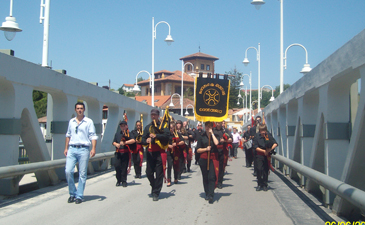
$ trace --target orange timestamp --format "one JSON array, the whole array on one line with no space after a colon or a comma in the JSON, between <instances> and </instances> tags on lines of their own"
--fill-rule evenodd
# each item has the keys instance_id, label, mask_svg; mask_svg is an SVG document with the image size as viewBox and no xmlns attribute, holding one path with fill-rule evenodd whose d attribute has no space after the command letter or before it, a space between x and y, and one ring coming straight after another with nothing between
<instances>
[{"instance_id":1,"label":"orange timestamp","mask_svg":"<svg viewBox=\"0 0 365 225\"><path fill-rule=\"evenodd\" d=\"M336 221L331 222L327 221L326 223L325 221L325 225L365 225L365 221L360 221L348 222L350 221L346 222L343 221L339 222L334 222Z\"/></svg>"}]
</instances>

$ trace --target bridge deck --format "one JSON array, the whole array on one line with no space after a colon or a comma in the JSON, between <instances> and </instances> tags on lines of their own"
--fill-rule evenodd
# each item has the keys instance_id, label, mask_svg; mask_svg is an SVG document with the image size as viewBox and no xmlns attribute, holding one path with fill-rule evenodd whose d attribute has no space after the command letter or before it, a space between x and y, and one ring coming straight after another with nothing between
<instances>
[{"instance_id":1,"label":"bridge deck","mask_svg":"<svg viewBox=\"0 0 365 225\"><path fill-rule=\"evenodd\" d=\"M128 188L115 187L114 169L105 172L90 176L87 182L85 192L85 201L79 205L67 203L68 195L68 189L66 183L33 191L10 199L0 200L0 224L10 224L15 222L19 224L94 224L98 223L109 224L121 223L126 224L178 224L323 224L327 221L340 220L332 214L328 214L328 210L324 208L305 193L299 190L280 173L273 173L269 175L270 188L268 192L255 192L256 181L252 174L252 168L244 168L244 161L243 152L239 151L240 157L229 162L222 190L216 188L215 201L211 206L204 198L200 168L196 165L192 165L192 172L184 174L180 183L167 188L164 183L159 202L153 202L149 196L150 188L148 180L144 174L143 179L134 179L134 170L128 177Z\"/></svg>"}]
</instances>

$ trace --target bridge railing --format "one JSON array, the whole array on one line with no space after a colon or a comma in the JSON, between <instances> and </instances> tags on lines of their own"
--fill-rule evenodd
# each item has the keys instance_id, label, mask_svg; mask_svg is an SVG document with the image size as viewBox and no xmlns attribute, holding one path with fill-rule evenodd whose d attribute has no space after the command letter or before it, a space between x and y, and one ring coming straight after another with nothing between
<instances>
[{"instance_id":1,"label":"bridge railing","mask_svg":"<svg viewBox=\"0 0 365 225\"><path fill-rule=\"evenodd\" d=\"M353 38L282 93L264 109L266 122L268 129L273 135L279 145L277 154L288 160L285 165L281 161L273 163L287 175L294 179L299 180L299 184L307 190L323 199L324 204L331 207L334 212L346 216L352 214L361 215L362 206L345 197L352 194L348 192L359 193L358 190L365 191L365 166L364 162L365 156L365 45L365 29ZM292 168L289 163L296 163L316 171L324 175L337 180L338 188L342 190L342 194L327 185L326 189L322 187L321 180L312 177L313 173L305 174ZM348 188L346 192L343 188L349 185L356 189ZM244 129L250 124L246 123Z\"/></svg>"}]
</instances>

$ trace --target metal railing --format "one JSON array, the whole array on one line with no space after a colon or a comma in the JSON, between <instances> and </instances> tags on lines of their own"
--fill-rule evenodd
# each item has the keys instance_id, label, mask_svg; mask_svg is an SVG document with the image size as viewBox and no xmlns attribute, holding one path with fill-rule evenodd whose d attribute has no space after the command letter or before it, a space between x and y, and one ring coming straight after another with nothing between
<instances>
[{"instance_id":1,"label":"metal railing","mask_svg":"<svg viewBox=\"0 0 365 225\"><path fill-rule=\"evenodd\" d=\"M322 186L337 195L363 210L365 210L365 192L357 188L336 179L317 171L287 158L280 155L273 155L272 158L284 164L311 180Z\"/></svg>"},{"instance_id":2,"label":"metal railing","mask_svg":"<svg viewBox=\"0 0 365 225\"><path fill-rule=\"evenodd\" d=\"M21 164L28 164L29 162L29 158L27 154L26 149L25 150L24 145L19 145L19 150L18 163Z\"/></svg>"},{"instance_id":3,"label":"metal railing","mask_svg":"<svg viewBox=\"0 0 365 225\"><path fill-rule=\"evenodd\" d=\"M61 159L50 161L38 162L26 164L10 166L2 167L0 167L0 179L10 177L17 176L44 170L50 170L52 169L64 167L66 162L66 158L62 159ZM108 152L104 153L99 153L94 156L94 157L89 159L89 162L102 160L111 158L114 156L114 152Z\"/></svg>"}]
</instances>

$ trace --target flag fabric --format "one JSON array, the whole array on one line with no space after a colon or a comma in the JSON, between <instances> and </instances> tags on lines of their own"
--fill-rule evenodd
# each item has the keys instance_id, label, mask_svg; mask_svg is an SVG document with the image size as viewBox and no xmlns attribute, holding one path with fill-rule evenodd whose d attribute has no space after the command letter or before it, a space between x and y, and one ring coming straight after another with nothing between
<instances>
[{"instance_id":1,"label":"flag fabric","mask_svg":"<svg viewBox=\"0 0 365 225\"><path fill-rule=\"evenodd\" d=\"M251 122L251 126L252 128L255 124L255 123L253 115L252 114Z\"/></svg>"},{"instance_id":2,"label":"flag fabric","mask_svg":"<svg viewBox=\"0 0 365 225\"><path fill-rule=\"evenodd\" d=\"M265 125L266 124L265 120L265 116L263 111L262 114L262 124Z\"/></svg>"},{"instance_id":3,"label":"flag fabric","mask_svg":"<svg viewBox=\"0 0 365 225\"><path fill-rule=\"evenodd\" d=\"M127 114L125 110L124 109L123 117L124 121L128 122Z\"/></svg>"},{"instance_id":4,"label":"flag fabric","mask_svg":"<svg viewBox=\"0 0 365 225\"><path fill-rule=\"evenodd\" d=\"M210 78L196 77L196 84L195 97L196 95L195 104L195 115L197 120L205 122L205 121L220 122L228 117L229 96L230 86L230 81L225 77L224 79Z\"/></svg>"}]
</instances>

